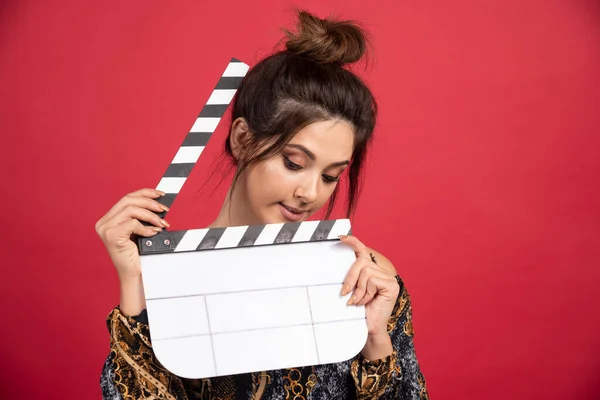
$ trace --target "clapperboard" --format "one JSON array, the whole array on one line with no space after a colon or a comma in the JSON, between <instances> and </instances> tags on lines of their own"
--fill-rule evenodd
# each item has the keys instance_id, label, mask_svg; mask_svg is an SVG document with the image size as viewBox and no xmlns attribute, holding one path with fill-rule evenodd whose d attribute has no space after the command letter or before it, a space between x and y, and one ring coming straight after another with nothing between
<instances>
[{"instance_id":1,"label":"clapperboard","mask_svg":"<svg viewBox=\"0 0 600 400\"><path fill-rule=\"evenodd\" d=\"M150 238L139 238L138 243L151 339L154 353L163 366L176 375L186 378L202 378L338 362L350 359L360 352L367 340L367 327L364 307L346 306L349 294L343 298L339 295L344 278L355 259L353 250L339 241L338 235L350 233L350 221L345 219L171 231L165 230ZM238 59L232 59L156 188L166 193L158 202L171 206L227 109L249 67Z\"/></svg>"}]
</instances>

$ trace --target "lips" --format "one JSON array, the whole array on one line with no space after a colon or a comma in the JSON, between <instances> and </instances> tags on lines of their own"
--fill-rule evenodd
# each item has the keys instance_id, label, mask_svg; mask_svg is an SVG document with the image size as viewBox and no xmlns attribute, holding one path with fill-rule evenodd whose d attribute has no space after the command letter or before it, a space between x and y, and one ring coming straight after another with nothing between
<instances>
[{"instance_id":1,"label":"lips","mask_svg":"<svg viewBox=\"0 0 600 400\"><path fill-rule=\"evenodd\" d=\"M284 217L285 218L291 221L296 222L302 220L307 211L308 210L303 210L294 208L286 205L282 203L279 203L280 208L281 212Z\"/></svg>"},{"instance_id":2,"label":"lips","mask_svg":"<svg viewBox=\"0 0 600 400\"><path fill-rule=\"evenodd\" d=\"M297 209L286 205L283 203L279 203L282 205L287 209L292 212L296 214L302 214L306 212L306 210Z\"/></svg>"}]
</instances>

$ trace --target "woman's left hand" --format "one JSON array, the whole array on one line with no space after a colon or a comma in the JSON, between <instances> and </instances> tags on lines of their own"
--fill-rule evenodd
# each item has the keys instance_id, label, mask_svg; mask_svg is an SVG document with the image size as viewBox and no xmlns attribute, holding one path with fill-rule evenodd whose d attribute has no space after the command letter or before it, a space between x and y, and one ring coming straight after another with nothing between
<instances>
[{"instance_id":1,"label":"woman's left hand","mask_svg":"<svg viewBox=\"0 0 600 400\"><path fill-rule=\"evenodd\" d=\"M371 342L376 347L385 347L389 350L391 344L387 331L387 324L396 302L400 288L396 279L396 271L393 265L384 257L368 248L354 236L340 236L342 243L349 245L354 251L357 258L350 269L343 283L341 294L343 296L353 292L347 304L359 306L364 305L365 309L369 336L367 348ZM375 262L371 259L371 254L374 254ZM376 354L382 351L375 351Z\"/></svg>"}]
</instances>

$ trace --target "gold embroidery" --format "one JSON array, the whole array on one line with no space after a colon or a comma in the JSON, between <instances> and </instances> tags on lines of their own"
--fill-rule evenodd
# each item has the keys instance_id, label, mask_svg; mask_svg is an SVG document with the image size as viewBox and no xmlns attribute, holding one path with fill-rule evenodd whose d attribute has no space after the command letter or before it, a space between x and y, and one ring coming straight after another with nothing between
<instances>
[{"instance_id":1,"label":"gold embroidery","mask_svg":"<svg viewBox=\"0 0 600 400\"><path fill-rule=\"evenodd\" d=\"M394 330L398 320L402 314L406 306L410 299L410 297L404 287L403 287L390 317L387 324L387 332L390 333Z\"/></svg>"},{"instance_id":2,"label":"gold embroidery","mask_svg":"<svg viewBox=\"0 0 600 400\"><path fill-rule=\"evenodd\" d=\"M306 382L303 387L302 380L302 373L299 369L295 368L288 369L288 374L283 379L289 383L283 385L286 392L285 400L305 400L316 385L317 383L317 377L314 371L314 367L311 368L311 374L307 378Z\"/></svg>"},{"instance_id":3,"label":"gold embroidery","mask_svg":"<svg viewBox=\"0 0 600 400\"><path fill-rule=\"evenodd\" d=\"M315 373L314 372L314 367L313 369L313 373L310 375L309 376L306 384L307 390L307 397L317 384L317 377Z\"/></svg>"},{"instance_id":4,"label":"gold embroidery","mask_svg":"<svg viewBox=\"0 0 600 400\"><path fill-rule=\"evenodd\" d=\"M271 383L271 376L264 371L258 374L253 373L251 374L252 378L252 395L251 400L260 400L264 394L267 385Z\"/></svg>"},{"instance_id":5,"label":"gold embroidery","mask_svg":"<svg viewBox=\"0 0 600 400\"><path fill-rule=\"evenodd\" d=\"M121 395L125 399L176 399L170 391L171 384L175 383L176 389L182 389L180 381L175 382L172 377L155 359L151 349L143 345L147 342L143 340L147 333L141 332L130 324L127 318L115 311L110 318L111 334L111 351L114 357L114 381ZM150 364L154 369L152 374L149 369Z\"/></svg>"},{"instance_id":6,"label":"gold embroidery","mask_svg":"<svg viewBox=\"0 0 600 400\"><path fill-rule=\"evenodd\" d=\"M426 386L426 384L424 378L420 372L418 375L417 373L417 380L419 384L420 388L420 390L419 395L421 400L429 400L428 392Z\"/></svg>"},{"instance_id":7,"label":"gold embroidery","mask_svg":"<svg viewBox=\"0 0 600 400\"><path fill-rule=\"evenodd\" d=\"M357 390L357 400L363 400L369 399L374 400L382 396L389 382L393 372L398 370L396 359L396 353L395 349L391 355L383 359L375 361L369 361L365 360L361 357L356 358L351 364L351 370ZM359 381L359 374L361 377Z\"/></svg>"},{"instance_id":8,"label":"gold embroidery","mask_svg":"<svg viewBox=\"0 0 600 400\"><path fill-rule=\"evenodd\" d=\"M410 304L406 314L407 321L405 323L403 327L403 331L407 336L412 337L414 336L414 329L412 319L412 307Z\"/></svg>"}]
</instances>

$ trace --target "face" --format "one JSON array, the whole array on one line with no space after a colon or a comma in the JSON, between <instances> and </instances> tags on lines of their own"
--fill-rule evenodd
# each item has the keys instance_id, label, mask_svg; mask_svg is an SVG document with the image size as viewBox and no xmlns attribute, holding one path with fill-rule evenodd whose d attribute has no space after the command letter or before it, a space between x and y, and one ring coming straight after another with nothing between
<instances>
[{"instance_id":1,"label":"face","mask_svg":"<svg viewBox=\"0 0 600 400\"><path fill-rule=\"evenodd\" d=\"M338 120L330 120L312 123L297 133L281 153L250 168L240 182L239 191L235 197L237 201L232 202L233 215L237 215L242 225L246 225L303 221L326 204L337 185L342 172L347 168L352 155L354 134L350 123Z\"/></svg>"}]
</instances>

